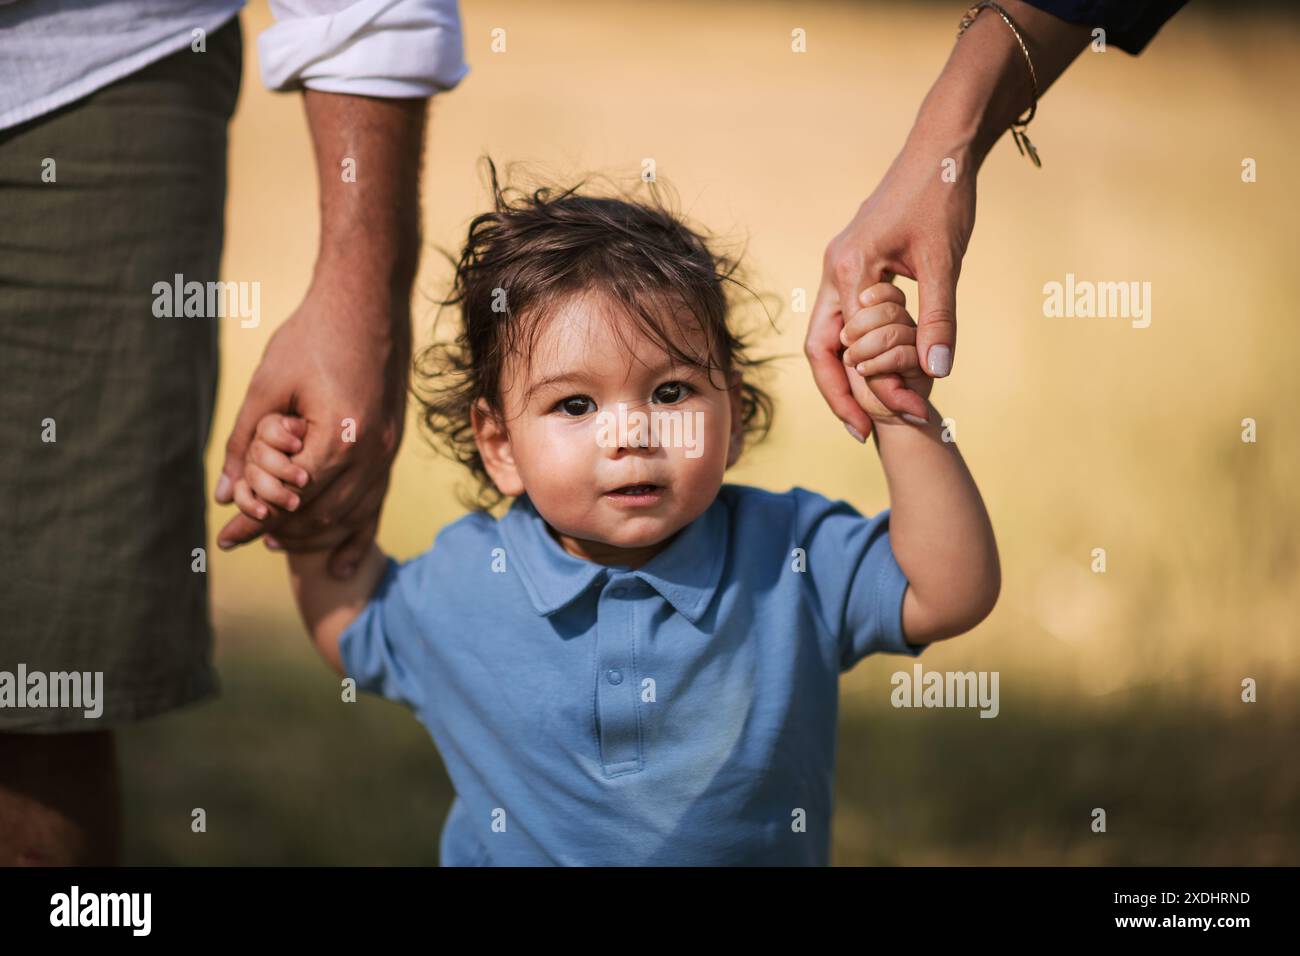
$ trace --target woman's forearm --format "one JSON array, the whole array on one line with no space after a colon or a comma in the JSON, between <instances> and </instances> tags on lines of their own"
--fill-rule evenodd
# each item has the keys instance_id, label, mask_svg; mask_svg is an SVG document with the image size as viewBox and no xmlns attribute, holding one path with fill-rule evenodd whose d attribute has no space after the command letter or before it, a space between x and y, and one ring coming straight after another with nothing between
<instances>
[{"instance_id":1,"label":"woman's forearm","mask_svg":"<svg viewBox=\"0 0 1300 956\"><path fill-rule=\"evenodd\" d=\"M909 145L946 156L963 157L977 169L1000 136L1032 103L1032 87L1025 57L1015 36L995 10L986 7L957 41L943 70L923 102L908 140ZM1040 97L1088 44L1090 28L1068 23L1019 0L1004 0L1001 4L1017 25L1033 60Z\"/></svg>"}]
</instances>

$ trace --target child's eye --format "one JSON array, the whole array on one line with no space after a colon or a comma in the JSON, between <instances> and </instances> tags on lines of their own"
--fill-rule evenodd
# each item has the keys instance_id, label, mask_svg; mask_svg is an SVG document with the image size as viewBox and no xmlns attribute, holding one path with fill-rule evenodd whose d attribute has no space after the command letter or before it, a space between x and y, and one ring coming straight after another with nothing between
<instances>
[{"instance_id":1,"label":"child's eye","mask_svg":"<svg viewBox=\"0 0 1300 956\"><path fill-rule=\"evenodd\" d=\"M587 396L580 395L567 397L556 404L553 410L559 410L569 417L579 417L587 413L595 403Z\"/></svg>"},{"instance_id":2,"label":"child's eye","mask_svg":"<svg viewBox=\"0 0 1300 956\"><path fill-rule=\"evenodd\" d=\"M654 400L659 403L666 404L674 404L680 402L690 395L693 390L688 383L674 381L662 384L655 389Z\"/></svg>"}]
</instances>

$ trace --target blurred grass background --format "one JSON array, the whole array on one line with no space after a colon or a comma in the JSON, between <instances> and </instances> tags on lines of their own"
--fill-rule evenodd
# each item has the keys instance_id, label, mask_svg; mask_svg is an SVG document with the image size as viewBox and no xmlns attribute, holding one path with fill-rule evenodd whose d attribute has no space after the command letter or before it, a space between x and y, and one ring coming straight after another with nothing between
<instances>
[{"instance_id":1,"label":"blurred grass background","mask_svg":"<svg viewBox=\"0 0 1300 956\"><path fill-rule=\"evenodd\" d=\"M977 225L960 284L956 373L934 389L991 510L1005 570L1001 605L974 633L930 648L921 660L927 670L999 670L1002 714L891 709L889 675L912 664L901 658L869 659L844 678L834 838L835 863L1294 864L1300 856L1300 799L1297 622L1300 617L1300 445L1297 441L1297 225L1297 18L1273 6L1225 12L1194 2L1141 55L1085 53L1041 103L1033 134L1045 165L1034 171L1004 139L981 173ZM782 490L799 483L873 513L888 504L875 451L856 446L821 402L800 353L805 316L788 310L793 289L817 290L822 250L884 174L950 48L963 4L647 2L525 4L471 0L462 6L470 74L457 91L434 101L425 177L425 241L453 249L487 198L476 161L485 152L564 180L595 170L633 183L650 156L694 219L724 237L747 241L751 277L787 303L762 351L786 355L769 384L779 404L773 436L730 473L729 480ZM292 608L281 560L256 546L228 555L209 549L223 697L122 733L130 863L432 863L452 791L427 733L403 710L373 698L342 707L337 683L309 650ZM261 282L263 322L256 330L224 325L221 396L208 463L213 482L243 390L272 330L297 305L309 282L317 235L314 170L300 99L262 89L253 37L271 21L262 2L245 10L246 77L232 134L225 279ZM412 423L393 478L380 541L401 558L419 553L460 510L453 493L464 477L423 445ZM1152 282L1152 321L1044 318L1042 286L1070 272L1083 280ZM421 274L415 328L424 337L449 272L432 251ZM1107 809L1108 833L1090 833L1091 808ZM208 833L190 833L191 808L206 808ZM1244 677L1259 682L1259 703L1239 701ZM807 54L789 52L793 28L807 30ZM507 29L507 53L489 52L494 27ZM1108 572L1091 573L1091 550L1106 548ZM1258 161L1258 183L1240 181L1243 158ZM1240 441L1244 417L1258 421L1258 442Z\"/></svg>"}]
</instances>

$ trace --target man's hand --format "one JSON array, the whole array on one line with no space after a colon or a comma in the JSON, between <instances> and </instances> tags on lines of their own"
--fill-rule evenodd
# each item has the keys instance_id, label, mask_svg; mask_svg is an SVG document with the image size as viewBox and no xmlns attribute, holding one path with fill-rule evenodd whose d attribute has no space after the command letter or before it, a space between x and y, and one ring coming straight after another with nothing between
<instances>
[{"instance_id":1,"label":"man's hand","mask_svg":"<svg viewBox=\"0 0 1300 956\"><path fill-rule=\"evenodd\" d=\"M275 412L306 420L305 446L295 459L311 476L293 513L269 503L263 520L239 513L219 532L218 544L227 549L269 532L288 551L331 551L330 572L347 578L371 550L393 460L402 437L411 351L410 296L419 257L420 211L418 187L427 100L385 99L308 91L303 95L316 158L321 208L321 238L313 280L303 303L272 337L253 378L226 447L226 459L215 494L217 502L229 504L248 464L245 458L260 420Z\"/></svg>"},{"instance_id":2,"label":"man's hand","mask_svg":"<svg viewBox=\"0 0 1300 956\"><path fill-rule=\"evenodd\" d=\"M292 513L267 502L267 517L260 522L243 513L232 518L218 535L219 546L226 548L251 541L265 531L273 533L278 544L292 551L335 551L332 571L345 578L368 550L375 534L388 474L403 433L409 345L370 338L361 330L378 325L397 304L349 301L345 289L333 292L315 285L299 310L276 331L253 378L226 447L226 460L217 496L223 503L231 500L237 483L247 478L256 463L246 458L260 420L279 411L299 417L307 423L303 448L293 459L311 478L300 494L301 506ZM386 314L367 319L366 312L378 308Z\"/></svg>"}]
</instances>

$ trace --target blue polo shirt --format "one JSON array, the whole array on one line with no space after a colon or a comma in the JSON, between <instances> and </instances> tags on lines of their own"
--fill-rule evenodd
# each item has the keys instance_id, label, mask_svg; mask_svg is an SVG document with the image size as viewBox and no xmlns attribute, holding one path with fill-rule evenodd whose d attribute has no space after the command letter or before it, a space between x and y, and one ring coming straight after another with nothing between
<instances>
[{"instance_id":1,"label":"blue polo shirt","mask_svg":"<svg viewBox=\"0 0 1300 956\"><path fill-rule=\"evenodd\" d=\"M903 639L900 608L907 583L890 547L887 510L868 519L847 504L797 487L783 494L725 483L714 503L652 560L636 570L593 563L565 553L525 494L502 519L475 512L443 528L428 551L403 564L391 560L376 594L340 639L342 664L358 686L409 706L433 736L456 791L440 843L442 865L826 865L829 858L839 674L871 652L921 653Z\"/></svg>"}]
</instances>

